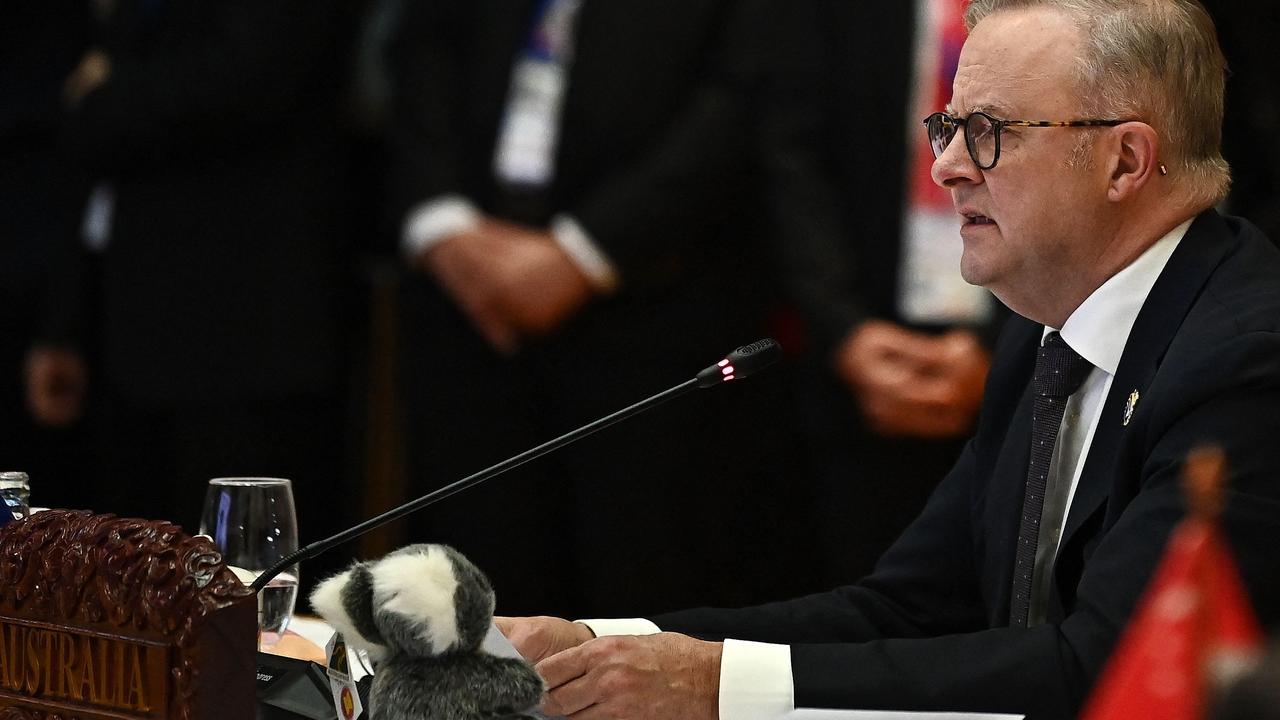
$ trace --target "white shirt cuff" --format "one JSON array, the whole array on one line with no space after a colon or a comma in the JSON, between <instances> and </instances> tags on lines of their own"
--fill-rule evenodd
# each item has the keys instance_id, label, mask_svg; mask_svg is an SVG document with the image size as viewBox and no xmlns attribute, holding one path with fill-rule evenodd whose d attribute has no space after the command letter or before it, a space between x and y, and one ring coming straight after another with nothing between
<instances>
[{"instance_id":1,"label":"white shirt cuff","mask_svg":"<svg viewBox=\"0 0 1280 720\"><path fill-rule=\"evenodd\" d=\"M561 214L552 219L551 232L556 242L582 272L596 290L608 294L617 288L619 280L615 267L586 231L573 217Z\"/></svg>"},{"instance_id":2,"label":"white shirt cuff","mask_svg":"<svg viewBox=\"0 0 1280 720\"><path fill-rule=\"evenodd\" d=\"M795 710L790 646L728 639L723 642L718 703L720 720L776 720ZM577 620L592 629L597 637L616 635L647 635L662 632L656 624L644 618Z\"/></svg>"},{"instance_id":3,"label":"white shirt cuff","mask_svg":"<svg viewBox=\"0 0 1280 720\"><path fill-rule=\"evenodd\" d=\"M660 628L652 622L642 618L630 618L626 619L602 619L580 620L575 621L588 626L597 637L624 635L647 635L661 633Z\"/></svg>"},{"instance_id":4,"label":"white shirt cuff","mask_svg":"<svg viewBox=\"0 0 1280 720\"><path fill-rule=\"evenodd\" d=\"M794 685L789 646L729 639L724 641L720 675L719 700L719 716L721 720L774 720L794 711Z\"/></svg>"},{"instance_id":5,"label":"white shirt cuff","mask_svg":"<svg viewBox=\"0 0 1280 720\"><path fill-rule=\"evenodd\" d=\"M414 259L451 235L473 229L479 222L481 213L473 203L462 195L443 195L422 203L409 212L402 231L401 248L407 258Z\"/></svg>"}]
</instances>

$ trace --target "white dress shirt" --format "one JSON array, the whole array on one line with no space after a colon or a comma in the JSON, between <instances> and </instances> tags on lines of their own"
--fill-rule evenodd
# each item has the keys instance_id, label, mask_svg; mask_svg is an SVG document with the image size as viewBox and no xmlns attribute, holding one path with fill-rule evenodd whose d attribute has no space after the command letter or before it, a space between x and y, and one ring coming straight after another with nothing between
<instances>
[{"instance_id":1,"label":"white dress shirt","mask_svg":"<svg viewBox=\"0 0 1280 720\"><path fill-rule=\"evenodd\" d=\"M1043 334L1057 330L1070 347L1095 366L1080 389L1069 398L1051 466L1057 477L1071 477L1060 516L1042 520L1052 526L1050 556L1054 556L1095 430L1101 421L1101 409L1116 372L1130 332L1149 293L1193 221L1187 220L1148 248L1142 255L1095 290L1071 315L1060 330L1046 327ZM719 710L721 720L774 720L795 709L790 649L787 645L725 640L721 664ZM598 635L649 634L661 631L653 622L641 619L583 621ZM1122 418L1107 418L1107 422L1122 422Z\"/></svg>"}]
</instances>

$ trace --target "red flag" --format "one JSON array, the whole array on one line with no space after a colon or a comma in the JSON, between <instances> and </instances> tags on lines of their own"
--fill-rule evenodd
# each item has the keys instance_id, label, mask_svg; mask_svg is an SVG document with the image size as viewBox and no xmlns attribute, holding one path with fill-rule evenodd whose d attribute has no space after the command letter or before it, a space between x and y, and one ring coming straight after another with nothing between
<instances>
[{"instance_id":1,"label":"red flag","mask_svg":"<svg viewBox=\"0 0 1280 720\"><path fill-rule=\"evenodd\" d=\"M1082 720L1131 720L1138 717L1159 720L1199 720L1204 717L1210 689L1249 668L1261 649L1263 636L1242 584L1234 560L1214 520L1217 499L1192 499L1197 512L1175 529L1165 555L1082 714Z\"/></svg>"}]
</instances>

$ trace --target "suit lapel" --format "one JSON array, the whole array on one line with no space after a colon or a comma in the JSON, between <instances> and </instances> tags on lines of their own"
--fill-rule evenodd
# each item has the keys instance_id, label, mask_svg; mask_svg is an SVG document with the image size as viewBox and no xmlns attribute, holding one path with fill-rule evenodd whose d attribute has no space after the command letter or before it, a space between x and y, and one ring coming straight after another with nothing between
<instances>
[{"instance_id":1,"label":"suit lapel","mask_svg":"<svg viewBox=\"0 0 1280 720\"><path fill-rule=\"evenodd\" d=\"M1028 379L1013 416L1003 447L997 457L992 475L987 506L988 520L985 526L993 530L993 537L999 540L991 545L997 552L992 553L988 576L993 579L988 590L994 594L987 606L991 612L990 621L994 624L1006 623L1009 618L1018 535L1030 458L1032 435L1033 393ZM1033 348L1038 346L1038 333Z\"/></svg>"},{"instance_id":2,"label":"suit lapel","mask_svg":"<svg viewBox=\"0 0 1280 720\"><path fill-rule=\"evenodd\" d=\"M986 594L989 620L993 625L1008 621L1016 543L1010 540L1017 537L1030 452L1032 407L1030 379L1043 326L1021 317L1012 317L1002 332L990 377L999 381L989 382L983 402L983 426L979 432L980 474L991 479L984 484L983 516L975 525L984 529L984 568L982 585Z\"/></svg>"},{"instance_id":3,"label":"suit lapel","mask_svg":"<svg viewBox=\"0 0 1280 720\"><path fill-rule=\"evenodd\" d=\"M1119 445L1128 429L1140 427L1139 423L1124 424L1125 410L1131 393L1145 394L1177 330L1207 280L1225 253L1229 231L1223 219L1212 210L1201 214L1191 226L1153 287L1137 318L1127 341L1116 375L1106 398L1064 529L1060 548L1065 549L1083 525L1102 508L1113 487L1116 476L1115 462Z\"/></svg>"}]
</instances>

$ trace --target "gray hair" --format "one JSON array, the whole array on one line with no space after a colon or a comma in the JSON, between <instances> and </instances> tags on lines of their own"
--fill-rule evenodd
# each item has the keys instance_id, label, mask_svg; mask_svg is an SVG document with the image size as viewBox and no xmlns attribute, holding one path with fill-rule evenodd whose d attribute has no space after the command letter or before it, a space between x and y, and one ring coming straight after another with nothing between
<instances>
[{"instance_id":1,"label":"gray hair","mask_svg":"<svg viewBox=\"0 0 1280 720\"><path fill-rule=\"evenodd\" d=\"M964 18L970 31L987 15L1008 10L1043 7L1057 10L1074 19L1082 40L1081 56L1076 61L1084 112L1093 116L1141 120L1153 126L1163 139L1162 160L1197 204L1209 206L1224 198L1230 186L1230 168L1221 153L1221 143L1226 65L1211 17L1197 0L973 0Z\"/></svg>"}]
</instances>

